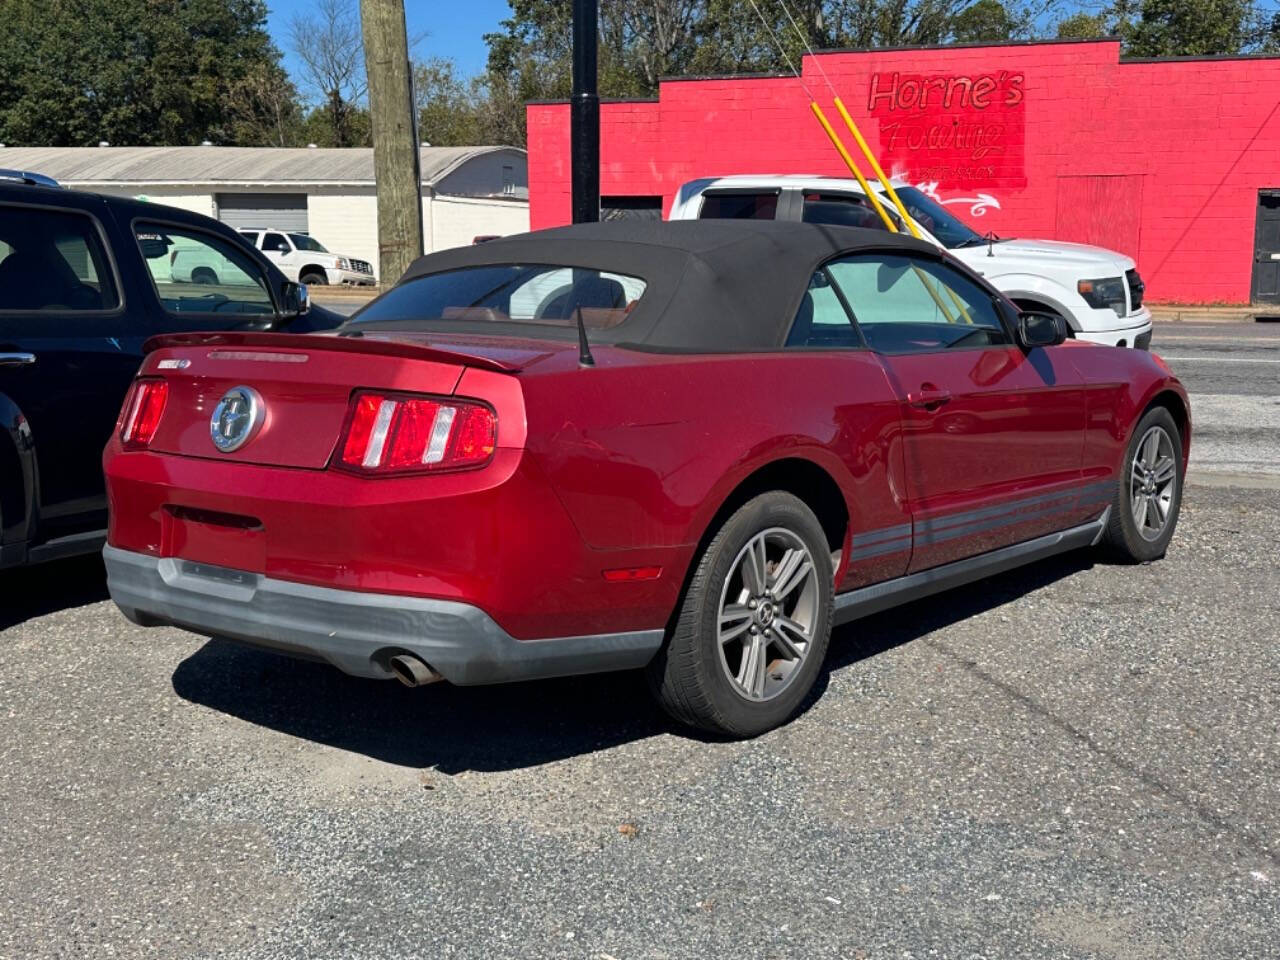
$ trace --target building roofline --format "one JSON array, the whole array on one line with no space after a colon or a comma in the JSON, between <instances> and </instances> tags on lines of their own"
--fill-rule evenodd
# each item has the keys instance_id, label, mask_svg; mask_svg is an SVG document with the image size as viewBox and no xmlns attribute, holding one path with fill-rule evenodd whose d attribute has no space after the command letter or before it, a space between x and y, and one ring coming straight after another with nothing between
<instances>
[{"instance_id":1,"label":"building roofline","mask_svg":"<svg viewBox=\"0 0 1280 960\"><path fill-rule=\"evenodd\" d=\"M1174 62L1223 61L1280 60L1280 53L1252 53L1248 54L1195 55L1160 57L1123 57L1120 61L1120 65L1147 64Z\"/></svg>"},{"instance_id":2,"label":"building roofline","mask_svg":"<svg viewBox=\"0 0 1280 960\"><path fill-rule=\"evenodd\" d=\"M883 53L1000 47L1023 47L1078 44L1118 44L1122 41L1116 36L1090 38L1045 38L983 42L962 42L872 47L852 47L830 48L813 51L812 56L859 53Z\"/></svg>"},{"instance_id":3,"label":"building roofline","mask_svg":"<svg viewBox=\"0 0 1280 960\"><path fill-rule=\"evenodd\" d=\"M656 96L651 97L626 97L616 98L602 97L598 99L601 104L638 103L657 103L660 99ZM570 103L569 98L552 98L548 99L537 99L525 101L525 106L544 105L561 105Z\"/></svg>"}]
</instances>

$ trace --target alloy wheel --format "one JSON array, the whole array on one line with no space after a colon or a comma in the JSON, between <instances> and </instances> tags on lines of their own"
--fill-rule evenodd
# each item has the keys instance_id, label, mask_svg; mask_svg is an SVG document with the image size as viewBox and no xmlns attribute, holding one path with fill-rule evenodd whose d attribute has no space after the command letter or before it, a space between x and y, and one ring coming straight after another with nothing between
<instances>
[{"instance_id":1,"label":"alloy wheel","mask_svg":"<svg viewBox=\"0 0 1280 960\"><path fill-rule=\"evenodd\" d=\"M1167 527L1177 491L1177 459L1172 438L1162 426L1156 425L1148 429L1137 446L1131 467L1130 488L1130 501L1132 514L1137 530L1144 540L1152 541L1158 540Z\"/></svg>"},{"instance_id":2,"label":"alloy wheel","mask_svg":"<svg viewBox=\"0 0 1280 960\"><path fill-rule=\"evenodd\" d=\"M769 701L784 691L798 674L812 645L819 612L820 592L812 556L800 537L786 528L774 527L755 534L736 556L725 582L718 611L718 643L723 670L738 694L751 701Z\"/></svg>"}]
</instances>

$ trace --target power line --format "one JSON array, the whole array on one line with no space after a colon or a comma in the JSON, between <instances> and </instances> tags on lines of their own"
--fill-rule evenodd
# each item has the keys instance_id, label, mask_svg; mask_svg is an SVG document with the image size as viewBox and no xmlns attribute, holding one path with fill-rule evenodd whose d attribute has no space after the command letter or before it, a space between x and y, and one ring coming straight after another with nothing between
<instances>
[{"instance_id":1,"label":"power line","mask_svg":"<svg viewBox=\"0 0 1280 960\"><path fill-rule=\"evenodd\" d=\"M811 91L804 81L800 72L795 66L775 32L763 15L755 0L748 0L784 61L799 82L810 101L816 100Z\"/></svg>"},{"instance_id":2,"label":"power line","mask_svg":"<svg viewBox=\"0 0 1280 960\"><path fill-rule=\"evenodd\" d=\"M785 0L778 0L780 6L813 61L817 67L828 89L833 95L837 95L836 91L809 42L806 33L801 30L788 5Z\"/></svg>"}]
</instances>

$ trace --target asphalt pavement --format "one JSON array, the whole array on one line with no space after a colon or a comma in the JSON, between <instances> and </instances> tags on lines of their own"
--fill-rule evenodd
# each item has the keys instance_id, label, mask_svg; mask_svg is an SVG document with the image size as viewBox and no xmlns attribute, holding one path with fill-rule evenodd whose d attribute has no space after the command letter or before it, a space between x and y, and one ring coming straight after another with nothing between
<instances>
[{"instance_id":1,"label":"asphalt pavement","mask_svg":"<svg viewBox=\"0 0 1280 960\"><path fill-rule=\"evenodd\" d=\"M747 743L710 742L671 727L650 703L639 677L625 674L489 688L402 688L171 629L134 628L108 602L95 557L0 576L0 958L593 958L1232 958L1280 957L1280 325L1159 328L1154 345L1192 389L1196 447L1179 531L1165 560L1145 566L1112 566L1087 551L1056 559L838 629L818 695L791 725Z\"/></svg>"}]
</instances>

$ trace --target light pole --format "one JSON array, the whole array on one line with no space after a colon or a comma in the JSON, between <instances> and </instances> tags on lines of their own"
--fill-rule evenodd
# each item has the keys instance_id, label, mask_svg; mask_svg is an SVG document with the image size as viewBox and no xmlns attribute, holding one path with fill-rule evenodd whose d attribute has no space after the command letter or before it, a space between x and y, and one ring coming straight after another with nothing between
<instances>
[{"instance_id":1,"label":"light pole","mask_svg":"<svg viewBox=\"0 0 1280 960\"><path fill-rule=\"evenodd\" d=\"M571 113L571 156L572 218L575 223L599 221L600 216L599 156L600 152L599 99L597 89L598 9L597 0L573 0L573 51Z\"/></svg>"}]
</instances>

